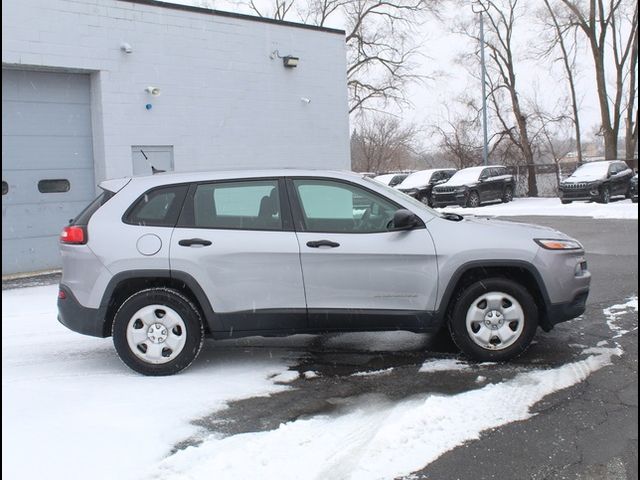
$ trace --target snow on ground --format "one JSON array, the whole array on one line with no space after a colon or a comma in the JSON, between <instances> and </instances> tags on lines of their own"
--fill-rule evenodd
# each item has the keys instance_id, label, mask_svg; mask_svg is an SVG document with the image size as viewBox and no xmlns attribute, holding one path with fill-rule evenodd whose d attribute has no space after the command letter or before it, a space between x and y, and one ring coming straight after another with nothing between
<instances>
[{"instance_id":1,"label":"snow on ground","mask_svg":"<svg viewBox=\"0 0 640 480\"><path fill-rule=\"evenodd\" d=\"M619 348L593 348L587 358L552 369L521 373L511 380L450 396L427 395L393 404L383 400L375 401L368 397L356 407L338 416L320 415L283 424L276 430L236 435L224 438L211 437L198 447L190 447L164 460L149 478L168 480L188 479L193 480L215 478L220 480L243 478L282 479L339 479L362 480L391 479L408 474L425 466L447 451L469 440L477 439L482 431L531 417L530 408L545 396L583 381L589 374L611 363L613 357L623 353ZM476 414L478 405L482 405L481 414Z\"/></svg>"},{"instance_id":2,"label":"snow on ground","mask_svg":"<svg viewBox=\"0 0 640 480\"><path fill-rule=\"evenodd\" d=\"M607 323L609 327L615 334L614 338L617 338L630 332L626 330L618 325L617 321L619 317L626 314L630 310L638 311L638 297L634 297L629 299L626 303L614 305L603 310L603 312L607 319ZM637 325L632 330L638 329Z\"/></svg>"},{"instance_id":3,"label":"snow on ground","mask_svg":"<svg viewBox=\"0 0 640 480\"><path fill-rule=\"evenodd\" d=\"M450 449L479 436L485 430L532 417L531 407L545 396L578 383L622 353L620 347L585 347L577 360L556 368L533 368L501 383L488 383L480 365L475 389L454 395L426 394L393 403L382 395L352 399L338 414L313 416L285 423L275 430L222 437L214 435L205 438L203 444L169 455L173 445L199 432L189 421L222 409L230 400L266 395L292 387L279 382L290 382L299 376L289 368L301 359L295 349L308 346L315 337L299 335L290 339L232 340L208 344L197 362L189 370L172 377L154 378L137 375L119 362L110 339L96 339L75 334L58 324L55 318L56 285L2 291L2 398L3 474L10 478L47 478L52 480L73 478L182 480L255 478L266 479L392 479L424 467ZM398 332L379 334L349 334L328 337L324 347L369 349L374 351L423 348L425 336ZM637 310L637 297L604 310L614 331L620 314ZM420 370L427 372L461 369L468 365L450 358L425 362ZM474 415L477 405L483 405L482 415ZM314 378L311 370L303 377Z\"/></svg>"},{"instance_id":4,"label":"snow on ground","mask_svg":"<svg viewBox=\"0 0 640 480\"><path fill-rule=\"evenodd\" d=\"M2 477L16 479L46 478L51 480L76 478L101 479L136 479L167 455L174 444L198 432L190 420L223 408L229 400L264 395L291 387L274 383L298 358L286 358L283 350L264 348L264 352L233 347L206 344L197 362L180 375L156 378L137 375L119 361L110 339L91 338L69 331L56 320L57 285L2 291Z\"/></svg>"},{"instance_id":5,"label":"snow on ground","mask_svg":"<svg viewBox=\"0 0 640 480\"><path fill-rule=\"evenodd\" d=\"M392 372L394 368L386 368L388 369L376 370L366 371L362 371L351 374L351 376L372 376L388 374Z\"/></svg>"},{"instance_id":6,"label":"snow on ground","mask_svg":"<svg viewBox=\"0 0 640 480\"><path fill-rule=\"evenodd\" d=\"M447 371L462 370L470 368L470 366L468 363L453 359L437 359L424 362L419 372L423 373L436 372Z\"/></svg>"},{"instance_id":7,"label":"snow on ground","mask_svg":"<svg viewBox=\"0 0 640 480\"><path fill-rule=\"evenodd\" d=\"M493 216L565 216L588 217L603 219L638 219L638 204L634 204L630 200L616 201L606 204L582 202L575 202L563 206L558 198L516 198L513 202L505 204L503 203L489 204L476 208L466 208L451 206L438 210L448 211L464 215Z\"/></svg>"}]
</instances>

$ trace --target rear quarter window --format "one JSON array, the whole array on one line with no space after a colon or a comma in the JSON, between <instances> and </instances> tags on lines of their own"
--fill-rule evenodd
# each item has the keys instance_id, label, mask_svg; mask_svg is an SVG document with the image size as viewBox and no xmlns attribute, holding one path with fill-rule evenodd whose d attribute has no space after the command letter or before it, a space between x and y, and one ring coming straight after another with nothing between
<instances>
[{"instance_id":1,"label":"rear quarter window","mask_svg":"<svg viewBox=\"0 0 640 480\"><path fill-rule=\"evenodd\" d=\"M188 185L174 185L155 188L148 191L140 197L134 203L124 215L123 220L126 224L149 226L168 226L172 227L176 224L188 189Z\"/></svg>"},{"instance_id":2,"label":"rear quarter window","mask_svg":"<svg viewBox=\"0 0 640 480\"><path fill-rule=\"evenodd\" d=\"M111 198L115 195L115 193L105 190L95 199L77 216L69 223L72 225L87 226L89 221L93 214Z\"/></svg>"}]
</instances>

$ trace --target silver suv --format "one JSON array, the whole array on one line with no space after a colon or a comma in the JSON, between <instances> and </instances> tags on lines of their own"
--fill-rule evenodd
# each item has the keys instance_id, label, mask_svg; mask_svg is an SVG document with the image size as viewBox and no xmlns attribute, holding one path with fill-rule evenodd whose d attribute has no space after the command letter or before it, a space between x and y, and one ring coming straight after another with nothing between
<instances>
[{"instance_id":1,"label":"silver suv","mask_svg":"<svg viewBox=\"0 0 640 480\"><path fill-rule=\"evenodd\" d=\"M542 227L437 212L410 197L370 179L351 173L284 170L264 171L163 174L101 182L102 194L61 232L63 274L58 295L59 321L74 331L103 338L112 335L116 350L126 365L146 375L174 374L190 365L199 353L205 336L222 339L256 335L279 336L301 333L401 330L436 333L446 326L456 344L469 358L480 361L504 361L515 357L526 350L539 326L546 331L583 313L591 281L581 244L561 233Z\"/></svg>"}]
</instances>

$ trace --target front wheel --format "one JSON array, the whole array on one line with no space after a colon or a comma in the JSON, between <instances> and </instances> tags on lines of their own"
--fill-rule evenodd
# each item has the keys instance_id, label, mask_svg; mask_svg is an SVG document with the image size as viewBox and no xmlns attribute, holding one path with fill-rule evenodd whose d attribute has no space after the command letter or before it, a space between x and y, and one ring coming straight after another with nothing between
<instances>
[{"instance_id":1,"label":"front wheel","mask_svg":"<svg viewBox=\"0 0 640 480\"><path fill-rule=\"evenodd\" d=\"M136 293L123 302L115 315L112 330L113 342L119 357L130 368L145 375L158 376L174 374L188 367L196 358L202 347L204 336L203 323L197 307L186 297L176 290L165 288L149 288Z\"/></svg>"},{"instance_id":2,"label":"front wheel","mask_svg":"<svg viewBox=\"0 0 640 480\"><path fill-rule=\"evenodd\" d=\"M573 202L570 200L561 199L561 203L565 205L567 204L571 204Z\"/></svg>"},{"instance_id":3,"label":"front wheel","mask_svg":"<svg viewBox=\"0 0 640 480\"><path fill-rule=\"evenodd\" d=\"M503 193L502 200L503 203L508 203L512 201L513 199L513 191L511 187L506 187Z\"/></svg>"},{"instance_id":4,"label":"front wheel","mask_svg":"<svg viewBox=\"0 0 640 480\"><path fill-rule=\"evenodd\" d=\"M521 355L529 346L535 334L538 324L538 310L535 301L525 288L514 281L504 278L491 278L476 282L465 289L456 300L449 318L449 328L453 340L466 356L477 361L506 361Z\"/></svg>"},{"instance_id":5,"label":"front wheel","mask_svg":"<svg viewBox=\"0 0 640 480\"><path fill-rule=\"evenodd\" d=\"M471 191L469 194L466 204L467 208L475 208L480 206L480 197L477 191Z\"/></svg>"},{"instance_id":6,"label":"front wheel","mask_svg":"<svg viewBox=\"0 0 640 480\"><path fill-rule=\"evenodd\" d=\"M603 186L601 190L600 199L600 203L604 204L608 204L610 202L611 196L610 188L607 186Z\"/></svg>"}]
</instances>

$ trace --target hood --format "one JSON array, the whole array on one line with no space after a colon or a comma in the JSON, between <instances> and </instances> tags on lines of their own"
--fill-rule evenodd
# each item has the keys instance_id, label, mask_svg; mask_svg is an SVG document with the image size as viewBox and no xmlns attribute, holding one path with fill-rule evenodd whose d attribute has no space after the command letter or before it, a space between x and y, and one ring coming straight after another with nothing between
<instances>
[{"instance_id":1,"label":"hood","mask_svg":"<svg viewBox=\"0 0 640 480\"><path fill-rule=\"evenodd\" d=\"M562 181L562 183L571 183L590 182L595 181L602 180L603 176L599 174L593 173L583 173L585 174L576 175L574 174Z\"/></svg>"},{"instance_id":2,"label":"hood","mask_svg":"<svg viewBox=\"0 0 640 480\"><path fill-rule=\"evenodd\" d=\"M524 235L529 235L533 238L548 238L574 240L571 237L559 231L549 227L525 223L500 220L496 220L490 217L477 217L472 215L470 216L465 216L465 221L475 224L489 227L493 229L498 229Z\"/></svg>"}]
</instances>

